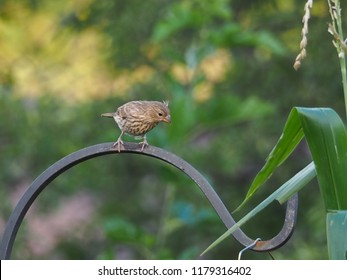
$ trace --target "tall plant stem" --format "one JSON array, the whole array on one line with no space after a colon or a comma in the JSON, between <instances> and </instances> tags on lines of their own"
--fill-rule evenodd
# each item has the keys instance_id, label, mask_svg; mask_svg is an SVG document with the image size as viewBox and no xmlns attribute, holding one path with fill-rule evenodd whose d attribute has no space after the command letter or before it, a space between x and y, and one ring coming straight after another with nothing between
<instances>
[{"instance_id":1,"label":"tall plant stem","mask_svg":"<svg viewBox=\"0 0 347 280\"><path fill-rule=\"evenodd\" d=\"M345 53L342 58L340 56L340 64L342 77L342 81L344 94L345 106L346 116L347 118L347 85L346 68L346 64Z\"/></svg>"},{"instance_id":2,"label":"tall plant stem","mask_svg":"<svg viewBox=\"0 0 347 280\"><path fill-rule=\"evenodd\" d=\"M342 81L344 94L345 105L346 115L347 117L347 82L346 63L346 54L342 44L344 44L343 37L342 21L341 19L340 0L336 0L336 6L338 10L339 10L337 20L336 18L338 34L342 41L340 43L339 41L340 47L338 50L339 53L338 53L340 64L342 77Z\"/></svg>"},{"instance_id":3,"label":"tall plant stem","mask_svg":"<svg viewBox=\"0 0 347 280\"><path fill-rule=\"evenodd\" d=\"M344 95L345 107L346 115L347 117L347 79L346 64L346 60L347 46L344 40L342 24L342 20L340 2L339 0L328 0L329 8L332 20L332 30L330 30L335 38L334 44L337 50L340 64L342 78L342 82Z\"/></svg>"}]
</instances>

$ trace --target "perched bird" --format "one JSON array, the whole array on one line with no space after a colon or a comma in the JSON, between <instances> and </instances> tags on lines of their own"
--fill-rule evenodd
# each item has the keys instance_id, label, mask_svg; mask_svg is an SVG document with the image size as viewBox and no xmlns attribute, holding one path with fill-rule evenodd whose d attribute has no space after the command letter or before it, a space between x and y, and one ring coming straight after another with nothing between
<instances>
[{"instance_id":1,"label":"perched bird","mask_svg":"<svg viewBox=\"0 0 347 280\"><path fill-rule=\"evenodd\" d=\"M123 145L122 137L124 133L133 136L138 137L143 139L141 151L148 145L146 138L146 133L153 129L159 122L171 123L171 119L170 112L168 106L168 102L148 101L131 101L119 107L116 112L110 113L105 113L100 116L106 117L110 117L114 119L121 131L121 133L118 139L113 145L113 147L117 147L119 153L122 144Z\"/></svg>"}]
</instances>

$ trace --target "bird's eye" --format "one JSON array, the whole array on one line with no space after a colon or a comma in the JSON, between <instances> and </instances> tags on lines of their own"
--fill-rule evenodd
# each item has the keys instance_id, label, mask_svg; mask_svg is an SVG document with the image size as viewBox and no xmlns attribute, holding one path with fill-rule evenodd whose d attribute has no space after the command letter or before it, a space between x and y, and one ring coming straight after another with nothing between
<instances>
[{"instance_id":1,"label":"bird's eye","mask_svg":"<svg viewBox=\"0 0 347 280\"><path fill-rule=\"evenodd\" d=\"M158 114L161 118L163 115L163 113L158 113Z\"/></svg>"}]
</instances>

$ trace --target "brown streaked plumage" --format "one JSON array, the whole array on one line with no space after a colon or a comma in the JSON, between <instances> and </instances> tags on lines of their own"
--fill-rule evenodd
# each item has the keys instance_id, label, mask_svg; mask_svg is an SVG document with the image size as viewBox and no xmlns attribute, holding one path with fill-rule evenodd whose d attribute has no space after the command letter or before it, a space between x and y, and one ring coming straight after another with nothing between
<instances>
[{"instance_id":1,"label":"brown streaked plumage","mask_svg":"<svg viewBox=\"0 0 347 280\"><path fill-rule=\"evenodd\" d=\"M146 133L153 129L159 122L171 123L170 111L167 102L149 101L131 101L119 107L116 112L110 113L105 113L100 116L106 117L110 117L114 119L121 131L120 135L116 142L114 143L113 147L117 147L119 153L123 142L121 138L124 133L137 137L143 138L142 146L141 151L148 145L146 138Z\"/></svg>"}]
</instances>

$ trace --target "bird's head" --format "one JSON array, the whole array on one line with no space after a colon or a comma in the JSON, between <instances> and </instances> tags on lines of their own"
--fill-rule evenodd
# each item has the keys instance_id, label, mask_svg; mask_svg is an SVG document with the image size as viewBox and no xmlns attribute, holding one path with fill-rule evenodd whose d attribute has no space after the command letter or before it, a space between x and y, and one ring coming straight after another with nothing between
<instances>
[{"instance_id":1,"label":"bird's head","mask_svg":"<svg viewBox=\"0 0 347 280\"><path fill-rule=\"evenodd\" d=\"M157 123L160 122L171 123L171 119L170 112L168 105L168 102L158 102L156 101L152 103L149 110L149 115L152 120L152 121Z\"/></svg>"}]
</instances>

